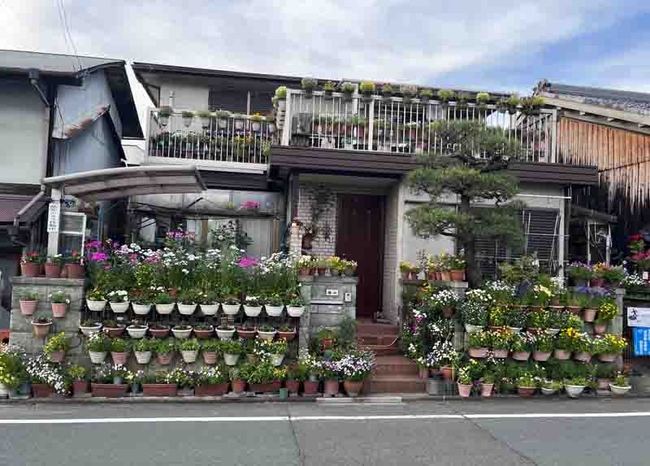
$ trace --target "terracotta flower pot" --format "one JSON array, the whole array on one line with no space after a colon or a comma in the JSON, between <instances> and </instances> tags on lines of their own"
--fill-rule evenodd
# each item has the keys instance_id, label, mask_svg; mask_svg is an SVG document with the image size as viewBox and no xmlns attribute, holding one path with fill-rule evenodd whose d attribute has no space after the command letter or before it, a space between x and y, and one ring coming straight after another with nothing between
<instances>
[{"instance_id":1,"label":"terracotta flower pot","mask_svg":"<svg viewBox=\"0 0 650 466\"><path fill-rule=\"evenodd\" d=\"M547 361L550 357L552 353L550 352L534 351L533 354L533 360L539 362L543 362Z\"/></svg>"},{"instance_id":2,"label":"terracotta flower pot","mask_svg":"<svg viewBox=\"0 0 650 466\"><path fill-rule=\"evenodd\" d=\"M597 311L596 309L584 309L583 314L583 318L584 322L586 322L590 323L594 321Z\"/></svg>"},{"instance_id":3,"label":"terracotta flower pot","mask_svg":"<svg viewBox=\"0 0 650 466\"><path fill-rule=\"evenodd\" d=\"M491 397L492 395L494 384L485 384L485 383L481 385L481 397Z\"/></svg>"},{"instance_id":4,"label":"terracotta flower pot","mask_svg":"<svg viewBox=\"0 0 650 466\"><path fill-rule=\"evenodd\" d=\"M607 378L599 378L597 379L598 387L596 387L600 390L607 390L609 387L610 382L611 384L611 379Z\"/></svg>"},{"instance_id":5,"label":"terracotta flower pot","mask_svg":"<svg viewBox=\"0 0 650 466\"><path fill-rule=\"evenodd\" d=\"M172 359L172 354L170 353L166 353L168 354L157 354L156 356L156 360L158 364L163 365L168 365L170 364Z\"/></svg>"},{"instance_id":6,"label":"terracotta flower pot","mask_svg":"<svg viewBox=\"0 0 650 466\"><path fill-rule=\"evenodd\" d=\"M41 264L33 262L26 262L21 264L21 271L23 276L28 277L36 277L40 276L41 272Z\"/></svg>"},{"instance_id":7,"label":"terracotta flower pot","mask_svg":"<svg viewBox=\"0 0 650 466\"><path fill-rule=\"evenodd\" d=\"M36 300L31 300L29 301L25 300L21 300L19 301L21 314L27 316L32 316L35 312L37 307L38 301Z\"/></svg>"},{"instance_id":8,"label":"terracotta flower pot","mask_svg":"<svg viewBox=\"0 0 650 466\"><path fill-rule=\"evenodd\" d=\"M45 272L45 276L48 278L60 278L62 269L60 265L51 263L46 263L44 267Z\"/></svg>"},{"instance_id":9,"label":"terracotta flower pot","mask_svg":"<svg viewBox=\"0 0 650 466\"><path fill-rule=\"evenodd\" d=\"M152 351L134 351L134 353L137 363L141 365L145 365L150 363L152 356Z\"/></svg>"},{"instance_id":10,"label":"terracotta flower pot","mask_svg":"<svg viewBox=\"0 0 650 466\"><path fill-rule=\"evenodd\" d=\"M605 283L605 279L603 278L594 278L596 279L591 279L591 286L594 287L603 287Z\"/></svg>"},{"instance_id":11,"label":"terracotta flower pot","mask_svg":"<svg viewBox=\"0 0 650 466\"><path fill-rule=\"evenodd\" d=\"M344 384L344 388L349 397L358 397L361 392L363 388L363 381L359 381L345 380L343 384Z\"/></svg>"},{"instance_id":12,"label":"terracotta flower pot","mask_svg":"<svg viewBox=\"0 0 650 466\"><path fill-rule=\"evenodd\" d=\"M221 396L227 393L229 388L229 382L224 382L226 383L217 384L197 385L194 392L195 396Z\"/></svg>"},{"instance_id":13,"label":"terracotta flower pot","mask_svg":"<svg viewBox=\"0 0 650 466\"><path fill-rule=\"evenodd\" d=\"M166 338L169 336L170 330L169 328L159 329L149 328L150 335L154 338Z\"/></svg>"},{"instance_id":14,"label":"terracotta flower pot","mask_svg":"<svg viewBox=\"0 0 650 466\"><path fill-rule=\"evenodd\" d=\"M587 363L591 360L591 354L584 352L578 352L573 355L575 361L577 361Z\"/></svg>"},{"instance_id":15,"label":"terracotta flower pot","mask_svg":"<svg viewBox=\"0 0 650 466\"><path fill-rule=\"evenodd\" d=\"M331 379L329 380L325 380L324 383L324 395L327 396L334 396L338 394L339 392L339 388L340 384L338 379Z\"/></svg>"},{"instance_id":16,"label":"terracotta flower pot","mask_svg":"<svg viewBox=\"0 0 650 466\"><path fill-rule=\"evenodd\" d=\"M526 351L518 351L516 352L512 352L512 359L519 361L526 361L528 360L530 356L530 352Z\"/></svg>"},{"instance_id":17,"label":"terracotta flower pot","mask_svg":"<svg viewBox=\"0 0 650 466\"><path fill-rule=\"evenodd\" d=\"M128 353L126 352L111 352L111 357L115 365L126 365L126 364L128 357Z\"/></svg>"},{"instance_id":18,"label":"terracotta flower pot","mask_svg":"<svg viewBox=\"0 0 650 466\"><path fill-rule=\"evenodd\" d=\"M67 310L67 304L65 303L51 303L52 313L53 317L56 318L61 318L65 317Z\"/></svg>"},{"instance_id":19,"label":"terracotta flower pot","mask_svg":"<svg viewBox=\"0 0 650 466\"><path fill-rule=\"evenodd\" d=\"M198 329L194 328L194 333L197 339L205 339L210 338L213 334L214 332L214 328L208 329Z\"/></svg>"},{"instance_id":20,"label":"terracotta flower pot","mask_svg":"<svg viewBox=\"0 0 650 466\"><path fill-rule=\"evenodd\" d=\"M273 381L273 382L254 384L249 384L248 392L261 393L274 393L278 392L281 387L280 381Z\"/></svg>"},{"instance_id":21,"label":"terracotta flower pot","mask_svg":"<svg viewBox=\"0 0 650 466\"><path fill-rule=\"evenodd\" d=\"M500 359L504 359L508 357L509 351L508 349L493 349L493 354L495 358Z\"/></svg>"},{"instance_id":22,"label":"terracotta flower pot","mask_svg":"<svg viewBox=\"0 0 650 466\"><path fill-rule=\"evenodd\" d=\"M566 309L574 315L579 316L580 316L581 311L581 307L579 306L567 306L567 308Z\"/></svg>"},{"instance_id":23,"label":"terracotta flower pot","mask_svg":"<svg viewBox=\"0 0 650 466\"><path fill-rule=\"evenodd\" d=\"M49 358L50 362L57 364L63 362L65 358L66 354L66 352L62 350L60 351L55 351L49 354Z\"/></svg>"},{"instance_id":24,"label":"terracotta flower pot","mask_svg":"<svg viewBox=\"0 0 650 466\"><path fill-rule=\"evenodd\" d=\"M243 393L246 388L246 383L244 380L238 379L240 380L234 380L230 383L232 383L232 391L235 393Z\"/></svg>"},{"instance_id":25,"label":"terracotta flower pot","mask_svg":"<svg viewBox=\"0 0 650 466\"><path fill-rule=\"evenodd\" d=\"M91 383L91 393L92 397L98 397L117 398L126 396L128 385L126 384L117 384Z\"/></svg>"},{"instance_id":26,"label":"terracotta flower pot","mask_svg":"<svg viewBox=\"0 0 650 466\"><path fill-rule=\"evenodd\" d=\"M452 380L453 378L453 372L454 372L452 367L448 367L446 366L441 368L441 372L444 380Z\"/></svg>"},{"instance_id":27,"label":"terracotta flower pot","mask_svg":"<svg viewBox=\"0 0 650 466\"><path fill-rule=\"evenodd\" d=\"M49 332L52 325L52 323L51 322L43 323L39 323L32 321L33 330L34 332L34 336L37 338L45 338Z\"/></svg>"},{"instance_id":28,"label":"terracotta flower pot","mask_svg":"<svg viewBox=\"0 0 650 466\"><path fill-rule=\"evenodd\" d=\"M294 380L288 380L285 382L285 386L289 392L289 393L293 393L298 394L300 387L300 381Z\"/></svg>"},{"instance_id":29,"label":"terracotta flower pot","mask_svg":"<svg viewBox=\"0 0 650 466\"><path fill-rule=\"evenodd\" d=\"M601 335L605 333L607 329L607 324L594 324L593 329L594 327L594 333L598 335Z\"/></svg>"},{"instance_id":30,"label":"terracotta flower pot","mask_svg":"<svg viewBox=\"0 0 650 466\"><path fill-rule=\"evenodd\" d=\"M615 361L618 355L614 353L608 353L606 354L599 354L598 356L598 360L602 362L611 363Z\"/></svg>"},{"instance_id":31,"label":"terracotta flower pot","mask_svg":"<svg viewBox=\"0 0 650 466\"><path fill-rule=\"evenodd\" d=\"M217 353L213 351L203 351L202 354L203 360L206 365L212 365L216 364L217 358Z\"/></svg>"},{"instance_id":32,"label":"terracotta flower pot","mask_svg":"<svg viewBox=\"0 0 650 466\"><path fill-rule=\"evenodd\" d=\"M518 387L518 393L520 397L523 397L528 398L533 396L535 392L535 387Z\"/></svg>"},{"instance_id":33,"label":"terracotta flower pot","mask_svg":"<svg viewBox=\"0 0 650 466\"><path fill-rule=\"evenodd\" d=\"M48 398L52 396L53 392L53 388L46 384L39 384L35 383L32 384L33 396L36 398Z\"/></svg>"},{"instance_id":34,"label":"terracotta flower pot","mask_svg":"<svg viewBox=\"0 0 650 466\"><path fill-rule=\"evenodd\" d=\"M73 381L73 396L81 396L87 394L89 385L87 381L83 380L80 381L76 380L77 381Z\"/></svg>"},{"instance_id":35,"label":"terracotta flower pot","mask_svg":"<svg viewBox=\"0 0 650 466\"><path fill-rule=\"evenodd\" d=\"M566 360L570 359L571 355L571 351L556 349L554 351L554 355L555 359L562 360Z\"/></svg>"},{"instance_id":36,"label":"terracotta flower pot","mask_svg":"<svg viewBox=\"0 0 650 466\"><path fill-rule=\"evenodd\" d=\"M320 382L318 381L312 381L306 380L303 384L304 394L307 395L313 395L319 393Z\"/></svg>"},{"instance_id":37,"label":"terracotta flower pot","mask_svg":"<svg viewBox=\"0 0 650 466\"><path fill-rule=\"evenodd\" d=\"M451 273L449 272L440 272L440 280L443 281L451 281Z\"/></svg>"},{"instance_id":38,"label":"terracotta flower pot","mask_svg":"<svg viewBox=\"0 0 650 466\"><path fill-rule=\"evenodd\" d=\"M245 329L242 327L238 327L237 330L237 334L240 338L245 339L255 338L257 331L255 328L251 329Z\"/></svg>"},{"instance_id":39,"label":"terracotta flower pot","mask_svg":"<svg viewBox=\"0 0 650 466\"><path fill-rule=\"evenodd\" d=\"M289 341L294 339L296 335L295 329L294 331L290 332L277 331L279 332L277 334L279 338L284 339Z\"/></svg>"},{"instance_id":40,"label":"terracotta flower pot","mask_svg":"<svg viewBox=\"0 0 650 466\"><path fill-rule=\"evenodd\" d=\"M481 359L486 357L488 352L488 348L469 348L468 351L469 357Z\"/></svg>"},{"instance_id":41,"label":"terracotta flower pot","mask_svg":"<svg viewBox=\"0 0 650 466\"><path fill-rule=\"evenodd\" d=\"M169 397L173 397L177 395L178 389L176 384L142 384L143 390L143 394L146 398L148 396L155 397L164 396Z\"/></svg>"},{"instance_id":42,"label":"terracotta flower pot","mask_svg":"<svg viewBox=\"0 0 650 466\"><path fill-rule=\"evenodd\" d=\"M460 282L464 281L464 277L465 271L463 270L452 270L451 269L450 274L451 281Z\"/></svg>"},{"instance_id":43,"label":"terracotta flower pot","mask_svg":"<svg viewBox=\"0 0 650 466\"><path fill-rule=\"evenodd\" d=\"M472 385L470 384L466 385L459 382L457 384L459 395L462 398L469 398L469 397L471 393Z\"/></svg>"},{"instance_id":44,"label":"terracotta flower pot","mask_svg":"<svg viewBox=\"0 0 650 466\"><path fill-rule=\"evenodd\" d=\"M67 278L74 279L81 279L85 278L85 269L83 265L79 264L66 264L65 267Z\"/></svg>"},{"instance_id":45,"label":"terracotta flower pot","mask_svg":"<svg viewBox=\"0 0 650 466\"><path fill-rule=\"evenodd\" d=\"M125 331L125 326L120 326L118 327L104 327L104 331L110 339L111 338L121 338Z\"/></svg>"}]
</instances>

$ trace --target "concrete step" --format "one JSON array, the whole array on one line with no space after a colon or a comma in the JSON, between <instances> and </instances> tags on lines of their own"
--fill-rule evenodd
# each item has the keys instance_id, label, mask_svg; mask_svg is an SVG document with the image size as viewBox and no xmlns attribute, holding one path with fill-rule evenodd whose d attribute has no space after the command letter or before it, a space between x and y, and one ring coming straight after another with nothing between
<instances>
[{"instance_id":1,"label":"concrete step","mask_svg":"<svg viewBox=\"0 0 650 466\"><path fill-rule=\"evenodd\" d=\"M392 335L397 336L399 333L399 327L395 325L385 324L381 324L369 322L361 322L357 324L357 334L374 335Z\"/></svg>"},{"instance_id":2,"label":"concrete step","mask_svg":"<svg viewBox=\"0 0 650 466\"><path fill-rule=\"evenodd\" d=\"M385 335L367 334L357 334L357 339L360 345L366 345L385 346L392 345L396 341L397 335Z\"/></svg>"},{"instance_id":3,"label":"concrete step","mask_svg":"<svg viewBox=\"0 0 650 466\"><path fill-rule=\"evenodd\" d=\"M377 376L419 376L419 370L417 364L403 356L393 355L395 356L381 356L376 358L375 363L375 370L374 375Z\"/></svg>"},{"instance_id":4,"label":"concrete step","mask_svg":"<svg viewBox=\"0 0 650 466\"><path fill-rule=\"evenodd\" d=\"M360 349L374 352L376 356L400 355L401 353L399 349L396 345L390 346L368 345L360 345Z\"/></svg>"},{"instance_id":5,"label":"concrete step","mask_svg":"<svg viewBox=\"0 0 650 466\"><path fill-rule=\"evenodd\" d=\"M388 393L425 393L427 390L427 381L416 376L373 376L368 381L367 389L369 394Z\"/></svg>"}]
</instances>

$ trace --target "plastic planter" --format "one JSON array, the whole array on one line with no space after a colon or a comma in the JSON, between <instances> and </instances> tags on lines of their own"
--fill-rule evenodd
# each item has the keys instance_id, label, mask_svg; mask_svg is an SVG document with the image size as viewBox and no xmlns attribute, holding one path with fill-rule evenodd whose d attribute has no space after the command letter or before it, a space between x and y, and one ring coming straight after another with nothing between
<instances>
[{"instance_id":1,"label":"plastic planter","mask_svg":"<svg viewBox=\"0 0 650 466\"><path fill-rule=\"evenodd\" d=\"M145 336L148 329L148 327L147 326L137 327L132 325L127 327L127 332L132 339L141 339Z\"/></svg>"},{"instance_id":2,"label":"plastic planter","mask_svg":"<svg viewBox=\"0 0 650 466\"><path fill-rule=\"evenodd\" d=\"M101 312L105 309L107 302L106 300L99 301L95 301L88 299L87 298L86 303L86 304L89 310L95 312Z\"/></svg>"},{"instance_id":3,"label":"plastic planter","mask_svg":"<svg viewBox=\"0 0 650 466\"><path fill-rule=\"evenodd\" d=\"M631 390L631 386L618 386L611 384L609 384L610 389L613 395L622 396L626 394Z\"/></svg>"},{"instance_id":4,"label":"plastic planter","mask_svg":"<svg viewBox=\"0 0 650 466\"><path fill-rule=\"evenodd\" d=\"M103 384L91 383L91 391L92 397L98 397L117 398L126 396L128 385L124 384Z\"/></svg>"},{"instance_id":5,"label":"plastic planter","mask_svg":"<svg viewBox=\"0 0 650 466\"><path fill-rule=\"evenodd\" d=\"M139 315L148 315L151 310L152 305L150 304L142 304L132 303L132 306L134 314Z\"/></svg>"},{"instance_id":6,"label":"plastic planter","mask_svg":"<svg viewBox=\"0 0 650 466\"><path fill-rule=\"evenodd\" d=\"M122 314L127 312L129 307L130 302L126 301L128 302L110 302L109 304L112 311L117 314Z\"/></svg>"},{"instance_id":7,"label":"plastic planter","mask_svg":"<svg viewBox=\"0 0 650 466\"><path fill-rule=\"evenodd\" d=\"M192 328L186 329L176 328L172 328L172 332L174 336L175 337L179 339L188 339L192 332Z\"/></svg>"},{"instance_id":8,"label":"plastic planter","mask_svg":"<svg viewBox=\"0 0 650 466\"><path fill-rule=\"evenodd\" d=\"M184 362L189 364L190 363L194 363L196 360L198 356L198 350L181 350L181 354Z\"/></svg>"},{"instance_id":9,"label":"plastic planter","mask_svg":"<svg viewBox=\"0 0 650 466\"><path fill-rule=\"evenodd\" d=\"M89 356L92 364L101 364L105 361L107 354L107 352L103 352L89 351Z\"/></svg>"},{"instance_id":10,"label":"plastic planter","mask_svg":"<svg viewBox=\"0 0 650 466\"><path fill-rule=\"evenodd\" d=\"M212 316L216 315L219 309L219 304L201 304L200 307L201 312L206 316Z\"/></svg>"},{"instance_id":11,"label":"plastic planter","mask_svg":"<svg viewBox=\"0 0 650 466\"><path fill-rule=\"evenodd\" d=\"M38 300L21 300L19 301L20 305L20 310L22 315L27 316L31 316L35 313L37 306Z\"/></svg>"},{"instance_id":12,"label":"plastic planter","mask_svg":"<svg viewBox=\"0 0 650 466\"><path fill-rule=\"evenodd\" d=\"M219 384L197 385L195 388L195 396L221 396L227 393L229 388L229 382Z\"/></svg>"},{"instance_id":13,"label":"plastic planter","mask_svg":"<svg viewBox=\"0 0 650 466\"><path fill-rule=\"evenodd\" d=\"M143 395L146 397L173 397L177 395L178 389L176 384L142 384L143 390Z\"/></svg>"},{"instance_id":14,"label":"plastic planter","mask_svg":"<svg viewBox=\"0 0 650 466\"><path fill-rule=\"evenodd\" d=\"M177 306L180 314L188 316L193 314L197 308L197 304L187 304L179 303Z\"/></svg>"},{"instance_id":15,"label":"plastic planter","mask_svg":"<svg viewBox=\"0 0 650 466\"><path fill-rule=\"evenodd\" d=\"M152 351L136 351L134 352L137 363L141 365L145 365L150 363L152 356Z\"/></svg>"},{"instance_id":16,"label":"plastic planter","mask_svg":"<svg viewBox=\"0 0 650 466\"><path fill-rule=\"evenodd\" d=\"M238 354L226 354L228 353L224 354L224 360L227 366L235 366L237 363L239 359L240 355Z\"/></svg>"},{"instance_id":17,"label":"plastic planter","mask_svg":"<svg viewBox=\"0 0 650 466\"><path fill-rule=\"evenodd\" d=\"M246 316L251 317L257 317L261 314L262 308L262 306L250 306L244 305L244 311Z\"/></svg>"},{"instance_id":18,"label":"plastic planter","mask_svg":"<svg viewBox=\"0 0 650 466\"><path fill-rule=\"evenodd\" d=\"M163 315L168 315L172 313L175 305L176 304L173 303L169 304L157 304L155 305L156 311L158 314Z\"/></svg>"},{"instance_id":19,"label":"plastic planter","mask_svg":"<svg viewBox=\"0 0 650 466\"><path fill-rule=\"evenodd\" d=\"M240 304L222 304L221 306L224 313L224 314L229 315L235 315L238 313L241 306Z\"/></svg>"},{"instance_id":20,"label":"plastic planter","mask_svg":"<svg viewBox=\"0 0 650 466\"><path fill-rule=\"evenodd\" d=\"M570 385L565 385L565 389L568 396L572 398L579 398L580 396L583 392L585 387L584 386Z\"/></svg>"},{"instance_id":21,"label":"plastic planter","mask_svg":"<svg viewBox=\"0 0 650 466\"><path fill-rule=\"evenodd\" d=\"M220 329L218 326L216 330L217 335L220 340L229 341L231 340L235 332L235 331L234 327L232 330L224 329Z\"/></svg>"},{"instance_id":22,"label":"plastic planter","mask_svg":"<svg viewBox=\"0 0 650 466\"><path fill-rule=\"evenodd\" d=\"M275 306L267 305L266 304L265 309L266 314L270 317L277 317L281 316L283 310L283 306Z\"/></svg>"},{"instance_id":23,"label":"plastic planter","mask_svg":"<svg viewBox=\"0 0 650 466\"><path fill-rule=\"evenodd\" d=\"M259 337L264 340L271 340L275 337L276 333L276 331L275 330L271 331L262 331L258 329L257 334L258 332Z\"/></svg>"},{"instance_id":24,"label":"plastic planter","mask_svg":"<svg viewBox=\"0 0 650 466\"><path fill-rule=\"evenodd\" d=\"M300 318L303 314L305 310L305 307L303 306L296 307L292 306L288 306L287 309L287 314L291 317L296 318Z\"/></svg>"}]
</instances>

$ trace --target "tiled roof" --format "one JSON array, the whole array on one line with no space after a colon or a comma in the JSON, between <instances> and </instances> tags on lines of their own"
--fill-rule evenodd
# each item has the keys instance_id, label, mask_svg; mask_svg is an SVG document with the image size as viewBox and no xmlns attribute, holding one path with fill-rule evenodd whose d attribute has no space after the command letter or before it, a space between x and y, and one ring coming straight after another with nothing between
<instances>
[{"instance_id":1,"label":"tiled roof","mask_svg":"<svg viewBox=\"0 0 650 466\"><path fill-rule=\"evenodd\" d=\"M33 196L9 195L0 195L0 223L12 223L17 213L31 200ZM46 202L46 200L39 201L26 212L21 218L21 222L30 222L40 211Z\"/></svg>"}]
</instances>

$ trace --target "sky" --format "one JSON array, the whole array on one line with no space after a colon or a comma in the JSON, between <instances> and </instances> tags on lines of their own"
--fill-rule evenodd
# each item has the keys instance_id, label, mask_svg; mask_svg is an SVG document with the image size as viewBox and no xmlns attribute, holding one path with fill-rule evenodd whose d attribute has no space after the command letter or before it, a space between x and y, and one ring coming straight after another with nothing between
<instances>
[{"instance_id":1,"label":"sky","mask_svg":"<svg viewBox=\"0 0 650 466\"><path fill-rule=\"evenodd\" d=\"M61 53L87 55L183 66L338 79L366 79L478 90L529 93L540 79L567 84L595 86L650 92L650 3L646 0L455 0L360 0L350 1L328 0L178 0L0 0L0 48ZM150 105L138 82L132 84L138 107ZM70 38L64 31L66 22Z\"/></svg>"}]
</instances>

